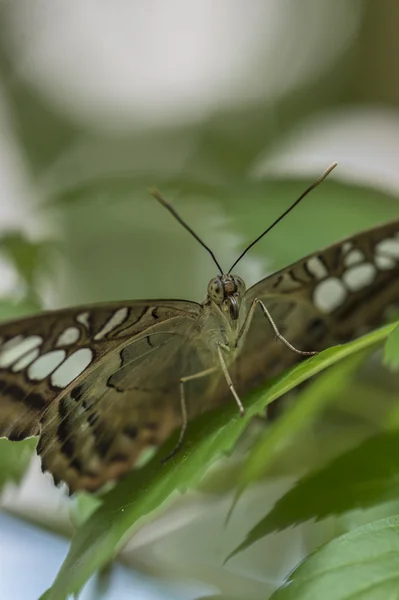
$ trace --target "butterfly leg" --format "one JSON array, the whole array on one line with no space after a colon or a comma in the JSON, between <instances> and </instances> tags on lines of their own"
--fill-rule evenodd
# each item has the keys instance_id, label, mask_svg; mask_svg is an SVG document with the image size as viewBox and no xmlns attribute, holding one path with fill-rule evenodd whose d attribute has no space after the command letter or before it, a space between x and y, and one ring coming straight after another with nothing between
<instances>
[{"instance_id":1,"label":"butterfly leg","mask_svg":"<svg viewBox=\"0 0 399 600\"><path fill-rule=\"evenodd\" d=\"M304 356L313 356L318 353L314 351L303 351L296 348L281 334L276 325L270 313L262 301L256 298L253 301L243 325L237 337L236 346L241 338L248 330L251 323L256 306L259 305L270 324L277 338L288 348L293 352L299 355Z\"/></svg>"},{"instance_id":2,"label":"butterfly leg","mask_svg":"<svg viewBox=\"0 0 399 600\"><path fill-rule=\"evenodd\" d=\"M238 406L241 416L245 415L245 409L235 389L230 375L228 371L226 363L223 356L223 351L230 351L229 347L228 347L223 344L218 344L217 348L221 367L225 378L229 388Z\"/></svg>"},{"instance_id":3,"label":"butterfly leg","mask_svg":"<svg viewBox=\"0 0 399 600\"><path fill-rule=\"evenodd\" d=\"M180 448L182 444L186 430L188 422L187 404L185 394L185 384L190 381L204 377L205 377L215 372L217 369L216 367L212 367L207 369L188 376L182 377L180 380L180 400L182 420L182 424L178 440L175 446L172 450L166 457L162 459L162 463L166 462L176 454Z\"/></svg>"}]
</instances>

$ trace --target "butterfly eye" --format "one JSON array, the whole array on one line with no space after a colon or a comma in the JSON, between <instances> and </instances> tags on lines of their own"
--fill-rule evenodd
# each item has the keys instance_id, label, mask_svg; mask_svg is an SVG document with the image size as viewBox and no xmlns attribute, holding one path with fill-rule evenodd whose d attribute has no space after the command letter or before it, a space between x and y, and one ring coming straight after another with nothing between
<instances>
[{"instance_id":1,"label":"butterfly eye","mask_svg":"<svg viewBox=\"0 0 399 600\"><path fill-rule=\"evenodd\" d=\"M241 295L242 295L245 293L246 289L246 285L242 278L241 278L237 276L233 276L234 283L236 284L238 293Z\"/></svg>"},{"instance_id":2,"label":"butterfly eye","mask_svg":"<svg viewBox=\"0 0 399 600\"><path fill-rule=\"evenodd\" d=\"M224 298L224 291L222 283L219 278L213 278L208 285L208 294L209 298L218 304L221 304Z\"/></svg>"}]
</instances>

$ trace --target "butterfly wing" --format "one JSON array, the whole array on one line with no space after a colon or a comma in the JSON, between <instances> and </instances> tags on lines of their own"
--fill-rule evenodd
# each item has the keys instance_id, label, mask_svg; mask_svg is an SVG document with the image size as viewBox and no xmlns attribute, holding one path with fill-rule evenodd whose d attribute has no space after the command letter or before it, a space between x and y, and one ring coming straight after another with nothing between
<instances>
[{"instance_id":1,"label":"butterfly wing","mask_svg":"<svg viewBox=\"0 0 399 600\"><path fill-rule=\"evenodd\" d=\"M181 421L179 378L212 366L213 356L201 342L200 305L182 301L144 301L76 308L51 312L0 325L0 435L13 440L20 440L31 435L40 435L38 452L42 457L43 469L51 471L56 481L65 481L71 490L100 488L106 481L120 476L129 469L144 446L162 442ZM209 385L210 380L192 381L191 389L195 397ZM195 415L199 407L194 405L192 409Z\"/></svg>"},{"instance_id":2,"label":"butterfly wing","mask_svg":"<svg viewBox=\"0 0 399 600\"><path fill-rule=\"evenodd\" d=\"M17 441L31 435L40 435L38 449L44 468L52 473L56 481L65 481L71 490L83 489L94 490L128 471L146 445L161 443L181 422L179 381L181 377L215 366L216 358L204 332L203 306L183 301L140 301L61 310L0 325L0 435ZM242 312L244 316L256 297L264 302L281 332L293 344L302 350L318 350L361 334L382 321L387 308L399 302L399 220L358 235L305 258L261 281L247 291ZM236 387L243 393L296 361L298 357L276 340L269 324L260 309L255 311L254 318L235 365ZM229 396L225 382L217 372L213 377L189 381L187 392L190 417L222 402Z\"/></svg>"},{"instance_id":3,"label":"butterfly wing","mask_svg":"<svg viewBox=\"0 0 399 600\"><path fill-rule=\"evenodd\" d=\"M319 351L332 345L350 340L383 323L389 309L393 305L399 305L399 219L361 233L308 256L259 282L248 290L245 297L246 311L255 298L261 298L283 336L298 349ZM297 356L277 340L261 310L257 309L236 364L237 385L242 393L299 360Z\"/></svg>"}]
</instances>

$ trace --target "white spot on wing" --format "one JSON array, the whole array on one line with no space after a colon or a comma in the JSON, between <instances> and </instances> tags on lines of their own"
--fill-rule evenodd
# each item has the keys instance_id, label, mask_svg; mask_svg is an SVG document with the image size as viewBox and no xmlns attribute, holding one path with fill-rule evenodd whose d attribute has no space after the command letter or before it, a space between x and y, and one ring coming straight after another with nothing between
<instances>
[{"instance_id":1,"label":"white spot on wing","mask_svg":"<svg viewBox=\"0 0 399 600\"><path fill-rule=\"evenodd\" d=\"M22 370L26 368L31 362L36 359L39 354L39 349L37 348L29 352L18 360L17 362L13 364L12 369L13 372L17 372Z\"/></svg>"},{"instance_id":2,"label":"white spot on wing","mask_svg":"<svg viewBox=\"0 0 399 600\"><path fill-rule=\"evenodd\" d=\"M353 246L352 242L348 241L347 241L342 244L342 251L345 253L349 252L353 247Z\"/></svg>"},{"instance_id":3,"label":"white spot on wing","mask_svg":"<svg viewBox=\"0 0 399 600\"><path fill-rule=\"evenodd\" d=\"M314 256L308 260L306 264L308 269L317 280L323 279L328 276L328 271L323 262L316 256Z\"/></svg>"},{"instance_id":4,"label":"white spot on wing","mask_svg":"<svg viewBox=\"0 0 399 600\"><path fill-rule=\"evenodd\" d=\"M390 239L386 239L377 244L376 248L377 252L394 257L394 258L399 259L399 240Z\"/></svg>"},{"instance_id":5,"label":"white spot on wing","mask_svg":"<svg viewBox=\"0 0 399 600\"><path fill-rule=\"evenodd\" d=\"M392 269L396 267L396 262L394 258L377 254L375 257L375 263L378 269L383 270L387 270Z\"/></svg>"},{"instance_id":6,"label":"white spot on wing","mask_svg":"<svg viewBox=\"0 0 399 600\"><path fill-rule=\"evenodd\" d=\"M365 263L357 266L354 266L347 270L343 275L343 279L345 283L350 290L354 292L364 288L368 286L372 283L374 279L376 274L376 270L375 266L369 263Z\"/></svg>"},{"instance_id":7,"label":"white spot on wing","mask_svg":"<svg viewBox=\"0 0 399 600\"><path fill-rule=\"evenodd\" d=\"M9 340L2 346L0 354L0 367L6 368L13 364L16 361L21 358L27 353L41 344L43 340L40 336L33 335L24 339L23 335L19 335Z\"/></svg>"},{"instance_id":8,"label":"white spot on wing","mask_svg":"<svg viewBox=\"0 0 399 600\"><path fill-rule=\"evenodd\" d=\"M16 346L21 343L24 339L24 336L21 334L18 335L10 339L6 342L5 342L3 346L2 351L7 349L7 350Z\"/></svg>"},{"instance_id":9,"label":"white spot on wing","mask_svg":"<svg viewBox=\"0 0 399 600\"><path fill-rule=\"evenodd\" d=\"M348 253L344 260L346 266L348 267L359 263L364 262L365 258L364 254L358 249L355 249Z\"/></svg>"},{"instance_id":10,"label":"white spot on wing","mask_svg":"<svg viewBox=\"0 0 399 600\"><path fill-rule=\"evenodd\" d=\"M128 315L128 311L127 307L123 307L114 312L112 316L102 328L94 337L95 340L99 340L102 339L114 329L125 321Z\"/></svg>"},{"instance_id":11,"label":"white spot on wing","mask_svg":"<svg viewBox=\"0 0 399 600\"><path fill-rule=\"evenodd\" d=\"M81 324L87 329L89 330L90 328L90 324L89 320L90 314L88 311L78 314L76 320Z\"/></svg>"},{"instance_id":12,"label":"white spot on wing","mask_svg":"<svg viewBox=\"0 0 399 600\"><path fill-rule=\"evenodd\" d=\"M70 355L57 369L51 376L51 384L60 388L64 388L83 372L90 364L93 358L93 352L88 348L82 348Z\"/></svg>"},{"instance_id":13,"label":"white spot on wing","mask_svg":"<svg viewBox=\"0 0 399 600\"><path fill-rule=\"evenodd\" d=\"M30 379L39 381L44 379L58 367L64 360L66 354L64 350L55 350L42 355L29 366L27 374Z\"/></svg>"},{"instance_id":14,"label":"white spot on wing","mask_svg":"<svg viewBox=\"0 0 399 600\"><path fill-rule=\"evenodd\" d=\"M68 327L60 334L56 342L56 346L62 346L74 344L78 340L80 336L80 330L76 327Z\"/></svg>"},{"instance_id":15,"label":"white spot on wing","mask_svg":"<svg viewBox=\"0 0 399 600\"><path fill-rule=\"evenodd\" d=\"M347 292L342 282L338 278L332 277L319 283L315 289L313 299L314 303L318 309L324 312L330 312L342 304L346 298Z\"/></svg>"}]
</instances>

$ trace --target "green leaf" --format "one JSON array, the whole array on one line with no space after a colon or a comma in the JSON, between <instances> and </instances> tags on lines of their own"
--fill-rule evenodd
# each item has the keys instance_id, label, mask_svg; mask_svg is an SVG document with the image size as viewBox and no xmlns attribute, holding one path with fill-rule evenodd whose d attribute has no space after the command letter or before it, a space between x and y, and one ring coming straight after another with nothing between
<instances>
[{"instance_id":1,"label":"green leaf","mask_svg":"<svg viewBox=\"0 0 399 600\"><path fill-rule=\"evenodd\" d=\"M78 494L76 498L76 502L71 506L70 513L70 518L75 528L80 527L94 512L101 504L101 498L87 493L82 492Z\"/></svg>"},{"instance_id":2,"label":"green leaf","mask_svg":"<svg viewBox=\"0 0 399 600\"><path fill-rule=\"evenodd\" d=\"M22 478L28 467L38 439L31 438L18 443L4 439L0 439L0 489L7 483L11 482L18 483Z\"/></svg>"},{"instance_id":3,"label":"green leaf","mask_svg":"<svg viewBox=\"0 0 399 600\"><path fill-rule=\"evenodd\" d=\"M337 398L338 394L346 388L356 368L362 363L369 352L369 348L366 352L360 352L329 369L307 387L284 414L268 429L262 433L250 451L240 477L238 484L240 491L251 482L260 479L267 471L270 465L275 458L275 447L290 436L304 427L304 423L308 424L325 408L328 403Z\"/></svg>"},{"instance_id":4,"label":"green leaf","mask_svg":"<svg viewBox=\"0 0 399 600\"><path fill-rule=\"evenodd\" d=\"M383 433L367 440L357 447L346 452L332 461L327 466L304 477L276 503L272 510L249 532L245 540L229 557L233 556L272 532L293 526L312 518L319 520L333 514L339 514L353 509L370 507L376 504L399 498L399 431Z\"/></svg>"},{"instance_id":5,"label":"green leaf","mask_svg":"<svg viewBox=\"0 0 399 600\"><path fill-rule=\"evenodd\" d=\"M308 426L325 407L329 403L336 399L338 394L347 387L354 371L363 361L370 349L358 353L327 370L314 381L306 387L305 391L300 394L292 405L285 411L283 415L261 434L249 452L244 466L241 470L237 483L237 491L225 521L228 522L240 497L249 483L261 479L267 472L276 457L276 452L290 438L306 424Z\"/></svg>"},{"instance_id":6,"label":"green leaf","mask_svg":"<svg viewBox=\"0 0 399 600\"><path fill-rule=\"evenodd\" d=\"M397 326L393 332L389 336L384 347L384 355L383 359L385 365L395 370L399 369L399 326Z\"/></svg>"},{"instance_id":7,"label":"green leaf","mask_svg":"<svg viewBox=\"0 0 399 600\"><path fill-rule=\"evenodd\" d=\"M7 320L16 319L32 313L38 310L38 306L34 301L30 300L24 300L16 302L15 300L11 299L4 298L0 298L0 321Z\"/></svg>"},{"instance_id":8,"label":"green leaf","mask_svg":"<svg viewBox=\"0 0 399 600\"><path fill-rule=\"evenodd\" d=\"M398 598L399 582L399 516L393 516L366 524L328 543L303 562L291 575L286 585L275 592L270 600L371 600L385 600Z\"/></svg>"},{"instance_id":9,"label":"green leaf","mask_svg":"<svg viewBox=\"0 0 399 600\"><path fill-rule=\"evenodd\" d=\"M349 344L329 349L317 356L296 366L281 377L275 379L261 392L254 392L245 399L246 413L241 419L233 402L217 411L203 415L190 425L186 434L184 448L176 457L161 466L160 461L176 444L176 436L169 440L145 467L132 472L103 497L103 503L76 533L67 556L45 600L62 600L69 594L78 592L89 577L111 559L133 531L138 529L148 515L162 506L176 494L196 485L212 463L223 454L231 452L253 415L263 412L265 406L300 383L331 365L355 353L382 342L393 329L395 325L389 325Z\"/></svg>"},{"instance_id":10,"label":"green leaf","mask_svg":"<svg viewBox=\"0 0 399 600\"><path fill-rule=\"evenodd\" d=\"M169 175L158 174L153 180L162 193L194 227L200 236L209 239L209 230L216 229L222 234L231 235L232 231L241 238L235 248L230 250L227 263L231 264L244 247L256 238L266 226L276 219L310 183L309 178L252 182L241 180L230 183L207 183L181 176L171 179ZM328 180L301 204L301 208L295 218L287 217L279 226L279 236L275 233L265 237L251 252L251 256L261 256L264 268L276 270L302 257L342 238L397 217L396 198L373 189ZM91 231L91 235L102 237L103 233L88 216L98 211L98 219L105 218L117 245L121 227L130 232L150 227L163 235L169 235L168 230L183 233L179 224L165 218L164 209L156 206L148 191L150 177L138 176L114 176L102 177L61 191L51 202L63 208L78 204L80 209L71 225L70 235L76 239L77 234L83 238L87 226ZM215 244L219 254L227 250L222 244L217 248L218 240L215 234ZM80 219L84 221L78 229L75 233L72 226ZM199 205L203 206L201 213L191 210ZM200 213L208 215L208 219L198 218ZM321 222L328 222L328 228L320 227ZM240 271L245 275L245 260ZM139 245L148 244L148 236ZM151 220L145 219L148 210ZM113 210L106 211L111 203ZM123 221L117 216L123 213ZM125 252L127 242L123 239Z\"/></svg>"},{"instance_id":11,"label":"green leaf","mask_svg":"<svg viewBox=\"0 0 399 600\"><path fill-rule=\"evenodd\" d=\"M54 249L55 245L47 241L42 241L38 242L29 240L22 232L16 231L10 231L0 235L0 250L9 260L13 265L27 287L27 298L33 302L37 302L37 277L45 268L49 268L49 252Z\"/></svg>"}]
</instances>

